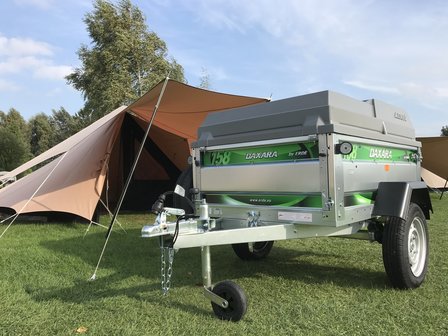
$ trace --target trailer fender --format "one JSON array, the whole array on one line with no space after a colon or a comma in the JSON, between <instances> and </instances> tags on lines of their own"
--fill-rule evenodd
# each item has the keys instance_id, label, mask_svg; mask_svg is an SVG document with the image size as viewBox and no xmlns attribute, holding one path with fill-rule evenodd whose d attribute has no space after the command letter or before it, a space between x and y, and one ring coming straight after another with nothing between
<instances>
[{"instance_id":1,"label":"trailer fender","mask_svg":"<svg viewBox=\"0 0 448 336\"><path fill-rule=\"evenodd\" d=\"M427 220L430 219L430 211L433 211L428 189L426 185L423 181L416 181L414 182L380 182L378 188L372 213L372 217L380 216L399 217L406 221L410 202L415 203L421 208Z\"/></svg>"}]
</instances>

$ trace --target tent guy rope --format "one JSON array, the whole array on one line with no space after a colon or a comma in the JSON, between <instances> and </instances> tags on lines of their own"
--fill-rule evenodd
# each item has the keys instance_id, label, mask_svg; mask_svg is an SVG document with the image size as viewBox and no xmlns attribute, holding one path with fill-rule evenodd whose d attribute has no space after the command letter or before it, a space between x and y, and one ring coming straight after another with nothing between
<instances>
[{"instance_id":1,"label":"tent guy rope","mask_svg":"<svg viewBox=\"0 0 448 336\"><path fill-rule=\"evenodd\" d=\"M101 224L92 220L91 220L85 232L83 237L85 237L89 231L92 225L92 224L108 229L108 226ZM111 219L113 215L108 206L104 203L102 199L100 198L99 200L100 202L104 207L108 213L110 217ZM118 220L117 218L116 220L117 224L119 225L122 230L126 233L126 231Z\"/></svg>"},{"instance_id":2,"label":"tent guy rope","mask_svg":"<svg viewBox=\"0 0 448 336\"><path fill-rule=\"evenodd\" d=\"M165 79L165 80L158 98L157 102L155 106L149 123L136 156L133 164L127 178L125 185L121 194L112 218L107 232L105 242L95 269L90 279L91 281L95 280L98 269L101 262L111 234L113 226L115 222L121 207L123 201L130 183L141 154L143 150L145 143L154 120L162 98L169 80L169 75Z\"/></svg>"},{"instance_id":3,"label":"tent guy rope","mask_svg":"<svg viewBox=\"0 0 448 336\"><path fill-rule=\"evenodd\" d=\"M63 160L67 154L69 152L67 151L62 155L60 159L47 176L35 191L32 195L23 206L17 213L11 216L0 222L1 223L11 218L13 218L12 220L5 229L0 236L1 239L3 236L9 228L15 221L17 218L31 201L35 196L50 177L52 174Z\"/></svg>"}]
</instances>

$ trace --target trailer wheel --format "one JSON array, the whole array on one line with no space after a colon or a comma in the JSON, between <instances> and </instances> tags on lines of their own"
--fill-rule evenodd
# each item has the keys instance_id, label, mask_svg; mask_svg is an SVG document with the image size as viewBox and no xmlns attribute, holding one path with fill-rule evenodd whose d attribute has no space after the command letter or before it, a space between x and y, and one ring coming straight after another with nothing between
<instances>
[{"instance_id":1,"label":"trailer wheel","mask_svg":"<svg viewBox=\"0 0 448 336\"><path fill-rule=\"evenodd\" d=\"M245 314L247 310L247 299L245 294L241 287L231 281L227 280L221 282L214 286L212 291L217 295L228 301L228 307L224 308L213 302L211 303L214 313L219 319L224 320L236 322L242 319Z\"/></svg>"},{"instance_id":2,"label":"trailer wheel","mask_svg":"<svg viewBox=\"0 0 448 336\"><path fill-rule=\"evenodd\" d=\"M232 244L232 247L236 255L243 260L258 260L266 257L270 252L275 241L265 241L263 242L246 243Z\"/></svg>"},{"instance_id":3,"label":"trailer wheel","mask_svg":"<svg viewBox=\"0 0 448 336\"><path fill-rule=\"evenodd\" d=\"M425 217L421 209L418 205L411 203L409 207L407 221L397 217L392 217L387 220L384 228L382 249L384 266L389 279L393 287L401 289L410 289L419 287L424 280L427 271L429 250L428 233L427 225Z\"/></svg>"}]
</instances>

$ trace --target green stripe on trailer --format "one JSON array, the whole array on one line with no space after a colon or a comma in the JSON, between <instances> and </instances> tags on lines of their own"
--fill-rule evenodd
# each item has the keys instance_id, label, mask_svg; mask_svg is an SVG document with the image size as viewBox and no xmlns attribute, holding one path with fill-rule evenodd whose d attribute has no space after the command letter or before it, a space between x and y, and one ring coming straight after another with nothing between
<instances>
[{"instance_id":1,"label":"green stripe on trailer","mask_svg":"<svg viewBox=\"0 0 448 336\"><path fill-rule=\"evenodd\" d=\"M345 194L344 197L344 204L345 206L349 206L364 205L373 204L375 199L374 194L373 192L360 192L358 193Z\"/></svg>"},{"instance_id":2,"label":"green stripe on trailer","mask_svg":"<svg viewBox=\"0 0 448 336\"><path fill-rule=\"evenodd\" d=\"M343 155L343 160L356 161L391 162L411 162L416 163L418 158L418 154L417 150L398 149L398 148L378 146L369 145L358 143L353 143L353 148L352 152L348 155Z\"/></svg>"},{"instance_id":3,"label":"green stripe on trailer","mask_svg":"<svg viewBox=\"0 0 448 336\"><path fill-rule=\"evenodd\" d=\"M255 205L270 206L293 207L322 207L321 195L311 195L307 194L297 195L282 195L238 194L206 194L207 203L213 203L227 205Z\"/></svg>"},{"instance_id":4,"label":"green stripe on trailer","mask_svg":"<svg viewBox=\"0 0 448 336\"><path fill-rule=\"evenodd\" d=\"M255 164L278 163L293 162L307 160L318 160L318 146L317 142L313 141L312 142L308 142L289 144L271 145L230 149L224 150L206 151L202 153L201 158L202 166L205 167L219 166L236 165L250 165Z\"/></svg>"},{"instance_id":5,"label":"green stripe on trailer","mask_svg":"<svg viewBox=\"0 0 448 336\"><path fill-rule=\"evenodd\" d=\"M213 204L232 205L241 205L245 206L249 205L260 206L299 207L322 208L322 198L320 194L290 194L286 195L260 194L218 194L208 193L205 195L207 203ZM374 192L359 192L344 195L344 206L351 206L373 204L374 200Z\"/></svg>"}]
</instances>

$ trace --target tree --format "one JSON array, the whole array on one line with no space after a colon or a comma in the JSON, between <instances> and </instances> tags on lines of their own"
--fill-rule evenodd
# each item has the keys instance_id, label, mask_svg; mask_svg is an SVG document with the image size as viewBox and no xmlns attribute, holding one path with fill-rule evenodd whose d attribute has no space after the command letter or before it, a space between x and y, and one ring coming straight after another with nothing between
<instances>
[{"instance_id":1,"label":"tree","mask_svg":"<svg viewBox=\"0 0 448 336\"><path fill-rule=\"evenodd\" d=\"M206 68L203 67L201 70L201 74L199 87L201 88L210 90L211 88L211 83L210 76Z\"/></svg>"},{"instance_id":2,"label":"tree","mask_svg":"<svg viewBox=\"0 0 448 336\"><path fill-rule=\"evenodd\" d=\"M30 133L29 132L28 124L21 115L20 112L13 108L11 108L6 114L0 111L0 129L3 129L2 134L5 138L2 142L2 147L0 148L0 152L5 153L2 157L2 161L5 166L14 168L25 162L31 158L29 138ZM13 135L14 140L9 139ZM12 146L10 147L4 147L6 146Z\"/></svg>"},{"instance_id":3,"label":"tree","mask_svg":"<svg viewBox=\"0 0 448 336\"><path fill-rule=\"evenodd\" d=\"M448 125L444 126L443 126L441 130L441 136L448 136Z\"/></svg>"},{"instance_id":4,"label":"tree","mask_svg":"<svg viewBox=\"0 0 448 336\"><path fill-rule=\"evenodd\" d=\"M76 119L71 115L62 107L58 110L52 110L52 115L49 121L51 126L53 135L51 141L51 147L63 141L74 134L80 130Z\"/></svg>"},{"instance_id":5,"label":"tree","mask_svg":"<svg viewBox=\"0 0 448 336\"><path fill-rule=\"evenodd\" d=\"M29 153L26 143L19 138L11 131L6 128L7 127L0 126L0 171L9 171L14 169L20 165L28 159Z\"/></svg>"},{"instance_id":6,"label":"tree","mask_svg":"<svg viewBox=\"0 0 448 336\"><path fill-rule=\"evenodd\" d=\"M31 134L31 140L30 142L32 155L36 156L44 152L49 149L52 145L53 131L51 126L50 119L46 114L40 113L30 119L29 123Z\"/></svg>"},{"instance_id":7,"label":"tree","mask_svg":"<svg viewBox=\"0 0 448 336\"><path fill-rule=\"evenodd\" d=\"M160 81L170 73L170 78L185 82L182 66L173 59L168 59L166 43L154 33L148 30L143 13L128 0L121 0L115 5L105 0L95 0L93 12L87 14L84 19L91 40L91 48L85 45L80 46L78 53L82 66L66 77L67 82L83 93L85 105L76 117L85 123L93 122L112 110L122 105L128 105Z\"/></svg>"},{"instance_id":8,"label":"tree","mask_svg":"<svg viewBox=\"0 0 448 336\"><path fill-rule=\"evenodd\" d=\"M29 129L27 123L20 113L20 112L13 108L11 108L6 115L3 111L0 117L0 125L6 128L22 141L25 143L28 143L29 135Z\"/></svg>"}]
</instances>

